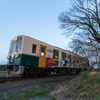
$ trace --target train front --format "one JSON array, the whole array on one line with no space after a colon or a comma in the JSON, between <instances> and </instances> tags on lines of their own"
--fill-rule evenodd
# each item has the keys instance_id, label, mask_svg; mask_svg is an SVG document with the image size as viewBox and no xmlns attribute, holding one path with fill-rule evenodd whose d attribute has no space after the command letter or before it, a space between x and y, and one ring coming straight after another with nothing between
<instances>
[{"instance_id":1,"label":"train front","mask_svg":"<svg viewBox=\"0 0 100 100\"><path fill-rule=\"evenodd\" d=\"M20 36L17 36L11 40L10 44L9 51L7 58L7 66L8 74L14 73L15 74L23 74L24 68L25 67L20 65L22 64L20 64L22 51L23 42L24 38L23 40L24 36L22 35L18 35Z\"/></svg>"}]
</instances>

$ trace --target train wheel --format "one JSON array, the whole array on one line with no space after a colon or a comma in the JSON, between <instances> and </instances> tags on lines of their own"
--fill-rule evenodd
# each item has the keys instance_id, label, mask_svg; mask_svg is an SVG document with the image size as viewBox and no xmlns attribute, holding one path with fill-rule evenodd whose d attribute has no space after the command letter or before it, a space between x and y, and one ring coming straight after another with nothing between
<instances>
[{"instance_id":1,"label":"train wheel","mask_svg":"<svg viewBox=\"0 0 100 100\"><path fill-rule=\"evenodd\" d=\"M59 73L62 74L63 73L63 69L59 69Z\"/></svg>"},{"instance_id":2,"label":"train wheel","mask_svg":"<svg viewBox=\"0 0 100 100\"><path fill-rule=\"evenodd\" d=\"M25 74L21 74L22 77L25 77Z\"/></svg>"},{"instance_id":3,"label":"train wheel","mask_svg":"<svg viewBox=\"0 0 100 100\"><path fill-rule=\"evenodd\" d=\"M78 70L76 70L76 74L79 74L81 72Z\"/></svg>"},{"instance_id":4,"label":"train wheel","mask_svg":"<svg viewBox=\"0 0 100 100\"><path fill-rule=\"evenodd\" d=\"M48 69L43 69L42 72L43 75L45 76L51 73L52 72Z\"/></svg>"},{"instance_id":5,"label":"train wheel","mask_svg":"<svg viewBox=\"0 0 100 100\"><path fill-rule=\"evenodd\" d=\"M26 77L29 76L25 73L21 74L22 77Z\"/></svg>"},{"instance_id":6,"label":"train wheel","mask_svg":"<svg viewBox=\"0 0 100 100\"><path fill-rule=\"evenodd\" d=\"M27 71L20 75L23 77L28 77L29 76L29 72L30 71L26 70Z\"/></svg>"}]
</instances>

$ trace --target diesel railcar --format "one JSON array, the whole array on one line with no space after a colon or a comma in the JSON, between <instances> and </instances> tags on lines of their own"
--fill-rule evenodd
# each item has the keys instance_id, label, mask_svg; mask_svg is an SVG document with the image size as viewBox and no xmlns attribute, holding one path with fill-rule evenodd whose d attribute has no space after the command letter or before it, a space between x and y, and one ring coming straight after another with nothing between
<instances>
[{"instance_id":1,"label":"diesel railcar","mask_svg":"<svg viewBox=\"0 0 100 100\"><path fill-rule=\"evenodd\" d=\"M71 52L65 50L48 44L41 41L35 39L28 36L22 35L18 35L12 39L10 43L9 52L7 58L7 65L8 73L21 74L19 75L25 76L37 74L38 75L44 74L45 75L50 74L52 72L59 73L74 72L78 72L82 70L82 69L85 70L88 63L83 61L85 60L81 57Z\"/></svg>"}]
</instances>

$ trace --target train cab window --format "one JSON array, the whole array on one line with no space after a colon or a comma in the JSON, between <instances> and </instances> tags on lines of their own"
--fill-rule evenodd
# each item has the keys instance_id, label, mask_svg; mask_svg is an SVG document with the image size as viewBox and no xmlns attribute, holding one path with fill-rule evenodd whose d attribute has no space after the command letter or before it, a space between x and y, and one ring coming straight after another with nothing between
<instances>
[{"instance_id":1,"label":"train cab window","mask_svg":"<svg viewBox=\"0 0 100 100\"><path fill-rule=\"evenodd\" d=\"M11 52L12 42L11 40L9 48L9 54Z\"/></svg>"},{"instance_id":2,"label":"train cab window","mask_svg":"<svg viewBox=\"0 0 100 100\"><path fill-rule=\"evenodd\" d=\"M66 53L62 52L62 60L66 60Z\"/></svg>"},{"instance_id":3,"label":"train cab window","mask_svg":"<svg viewBox=\"0 0 100 100\"><path fill-rule=\"evenodd\" d=\"M41 47L41 56L45 56L45 48L43 47Z\"/></svg>"},{"instance_id":4,"label":"train cab window","mask_svg":"<svg viewBox=\"0 0 100 100\"><path fill-rule=\"evenodd\" d=\"M15 43L13 43L12 52L16 51L15 50Z\"/></svg>"},{"instance_id":5,"label":"train cab window","mask_svg":"<svg viewBox=\"0 0 100 100\"><path fill-rule=\"evenodd\" d=\"M21 49L22 41L22 37L18 37L17 40L17 42L16 51L20 51Z\"/></svg>"},{"instance_id":6,"label":"train cab window","mask_svg":"<svg viewBox=\"0 0 100 100\"><path fill-rule=\"evenodd\" d=\"M53 52L53 58L58 59L59 57L59 51L54 49Z\"/></svg>"},{"instance_id":7,"label":"train cab window","mask_svg":"<svg viewBox=\"0 0 100 100\"><path fill-rule=\"evenodd\" d=\"M71 55L68 54L68 61L71 61Z\"/></svg>"},{"instance_id":8,"label":"train cab window","mask_svg":"<svg viewBox=\"0 0 100 100\"><path fill-rule=\"evenodd\" d=\"M32 49L32 53L36 53L36 45L33 44Z\"/></svg>"}]
</instances>

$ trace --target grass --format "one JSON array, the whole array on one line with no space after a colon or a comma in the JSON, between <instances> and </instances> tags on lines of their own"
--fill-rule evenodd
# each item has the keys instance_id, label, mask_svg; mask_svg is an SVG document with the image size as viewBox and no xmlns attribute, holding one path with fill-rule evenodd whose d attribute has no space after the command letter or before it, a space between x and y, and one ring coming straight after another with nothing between
<instances>
[{"instance_id":1,"label":"grass","mask_svg":"<svg viewBox=\"0 0 100 100\"><path fill-rule=\"evenodd\" d=\"M81 78L87 82L88 83L99 83L100 81L100 69L95 69L95 70L83 72L80 73Z\"/></svg>"},{"instance_id":2,"label":"grass","mask_svg":"<svg viewBox=\"0 0 100 100\"><path fill-rule=\"evenodd\" d=\"M0 71L0 77L6 77L7 75L7 71Z\"/></svg>"},{"instance_id":3,"label":"grass","mask_svg":"<svg viewBox=\"0 0 100 100\"><path fill-rule=\"evenodd\" d=\"M56 98L48 94L52 93L50 92L53 91L55 89L56 81L52 83L55 83L53 84L49 83L48 85L43 85L29 89L24 89L26 90L19 92L21 91L16 92L12 94L13 93L8 93L7 96L3 95L2 95L0 100L25 100L35 97L40 97L48 99L56 100Z\"/></svg>"},{"instance_id":4,"label":"grass","mask_svg":"<svg viewBox=\"0 0 100 100\"><path fill-rule=\"evenodd\" d=\"M2 78L3 77L7 77L7 75L10 76L19 76L12 73L9 75L8 75L7 71L0 71L0 77Z\"/></svg>"},{"instance_id":5,"label":"grass","mask_svg":"<svg viewBox=\"0 0 100 100\"><path fill-rule=\"evenodd\" d=\"M77 78L70 80L72 81L67 82L67 86L65 82L63 85L63 89L62 87L59 87L59 89L52 92L52 95L56 94L56 95L60 96L58 95L63 95L64 99L65 100L69 99L67 98L74 100L75 100L76 97L76 100L81 100L79 99L85 100L85 99L89 100L93 99L94 100L100 100L100 91L99 93L100 89L100 69L95 69L97 70L92 70L81 72L79 76ZM64 91L62 90L65 89Z\"/></svg>"},{"instance_id":6,"label":"grass","mask_svg":"<svg viewBox=\"0 0 100 100\"><path fill-rule=\"evenodd\" d=\"M92 70L81 72L79 76L71 80L66 80L68 79L61 81L51 81L39 86L23 90L24 91L19 91L12 94L13 93L9 93L6 95L0 95L0 100L25 100L35 97L40 97L50 100L71 100L69 99L74 100L100 100L100 69L95 69L97 70Z\"/></svg>"},{"instance_id":7,"label":"grass","mask_svg":"<svg viewBox=\"0 0 100 100\"><path fill-rule=\"evenodd\" d=\"M53 90L55 86L51 84L47 85L49 86L43 85L39 86L38 88L34 88L30 91L31 90L27 90L23 91L24 95L24 98L28 98L26 99L39 96L40 97L50 98L52 96L48 96L48 95L52 90L53 92Z\"/></svg>"},{"instance_id":8,"label":"grass","mask_svg":"<svg viewBox=\"0 0 100 100\"><path fill-rule=\"evenodd\" d=\"M3 72L7 72L5 69L4 71L0 71L2 73Z\"/></svg>"}]
</instances>

